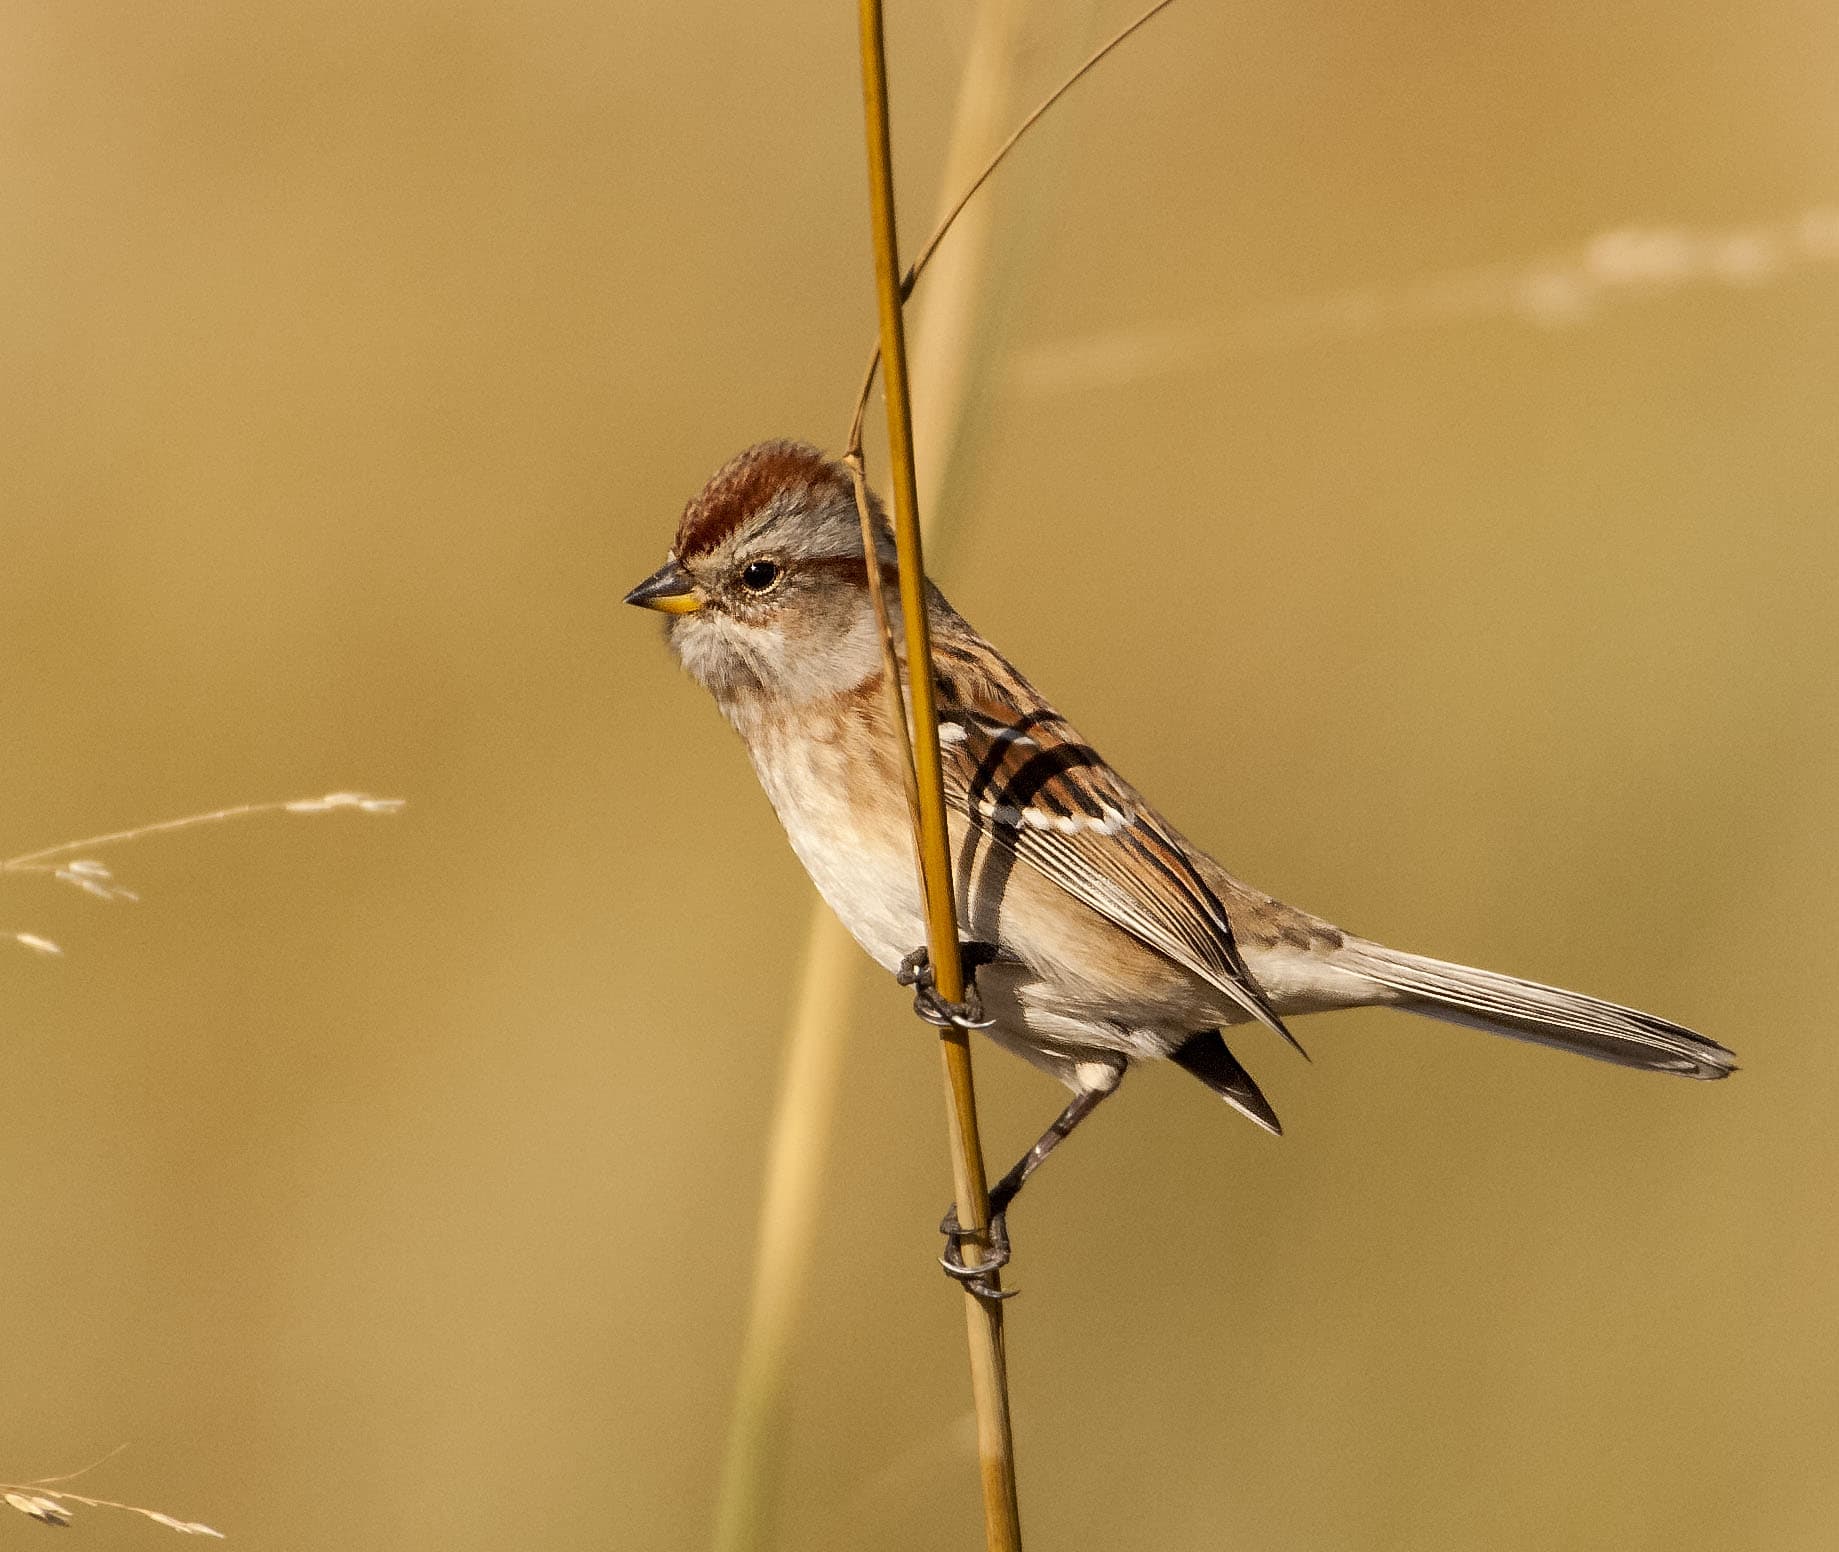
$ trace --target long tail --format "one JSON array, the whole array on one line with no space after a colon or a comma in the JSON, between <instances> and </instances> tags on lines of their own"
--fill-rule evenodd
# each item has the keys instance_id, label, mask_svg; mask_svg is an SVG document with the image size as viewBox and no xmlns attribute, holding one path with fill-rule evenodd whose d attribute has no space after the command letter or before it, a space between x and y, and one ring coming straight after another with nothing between
<instances>
[{"instance_id":1,"label":"long tail","mask_svg":"<svg viewBox=\"0 0 1839 1552\"><path fill-rule=\"evenodd\" d=\"M1723 1079L1736 1069L1734 1053L1694 1031L1649 1014L1588 996L1502 974L1409 954L1350 936L1335 954L1336 962L1399 994L1396 1005L1425 1015L1631 1067L1675 1073L1703 1080Z\"/></svg>"}]
</instances>

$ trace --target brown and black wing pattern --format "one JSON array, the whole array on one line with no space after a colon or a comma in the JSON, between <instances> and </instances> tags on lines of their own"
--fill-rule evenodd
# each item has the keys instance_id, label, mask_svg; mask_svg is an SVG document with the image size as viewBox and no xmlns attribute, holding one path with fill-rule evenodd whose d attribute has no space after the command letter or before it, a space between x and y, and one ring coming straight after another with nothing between
<instances>
[{"instance_id":1,"label":"brown and black wing pattern","mask_svg":"<svg viewBox=\"0 0 1839 1552\"><path fill-rule=\"evenodd\" d=\"M935 638L935 664L939 680L941 740L947 803L969 820L970 829L959 870L973 878L990 850L1028 866L1154 949L1216 986L1257 1020L1297 1044L1244 966L1225 908L1165 822L1013 668L980 643L975 648Z\"/></svg>"}]
</instances>

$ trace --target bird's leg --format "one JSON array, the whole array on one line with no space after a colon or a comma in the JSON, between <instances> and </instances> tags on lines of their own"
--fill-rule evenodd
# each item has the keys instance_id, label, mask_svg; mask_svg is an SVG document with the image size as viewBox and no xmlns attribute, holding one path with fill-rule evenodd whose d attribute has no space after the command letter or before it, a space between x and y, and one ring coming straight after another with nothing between
<instances>
[{"instance_id":1,"label":"bird's leg","mask_svg":"<svg viewBox=\"0 0 1839 1552\"><path fill-rule=\"evenodd\" d=\"M975 979L977 969L995 961L999 952L995 945L977 941L960 942L964 1001L950 1002L939 995L928 949L923 945L904 958L896 975L897 983L915 987L914 1009L921 1018L938 1027L968 1030L988 1028L994 1020L985 1018Z\"/></svg>"},{"instance_id":2,"label":"bird's leg","mask_svg":"<svg viewBox=\"0 0 1839 1552\"><path fill-rule=\"evenodd\" d=\"M1068 1136L1117 1086L1115 1082L1108 1087L1088 1089L1077 1093L1043 1135L989 1191L990 1221L979 1235L960 1228L955 1202L943 1219L939 1229L948 1241L940 1263L948 1275L964 1283L972 1291L986 1297L1009 1297L1014 1291L998 1291L987 1276L1010 1259L1010 1247L1005 1214L1024 1184L1061 1140ZM962 1248L965 1239L982 1240L984 1259L974 1266L963 1259Z\"/></svg>"}]
</instances>

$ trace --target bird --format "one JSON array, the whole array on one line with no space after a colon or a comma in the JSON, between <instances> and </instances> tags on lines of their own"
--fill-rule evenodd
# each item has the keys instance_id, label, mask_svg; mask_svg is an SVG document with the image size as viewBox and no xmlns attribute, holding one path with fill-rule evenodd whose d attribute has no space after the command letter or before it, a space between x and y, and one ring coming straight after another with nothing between
<instances>
[{"instance_id":1,"label":"bird","mask_svg":"<svg viewBox=\"0 0 1839 1552\"><path fill-rule=\"evenodd\" d=\"M1278 1116L1223 1034L1256 1023L1295 1045L1287 1020L1305 1014L1382 1005L1638 1069L1715 1081L1736 1070L1732 1051L1687 1027L1639 1010L1530 980L1392 949L1245 885L1176 829L1088 743L1048 700L928 582L938 736L968 997L946 1004L933 983L904 775L868 565L894 590L897 551L879 499L867 492L874 555L866 557L853 473L812 445L779 439L754 445L727 462L685 506L664 565L626 595L625 602L664 614L670 649L737 732L794 851L832 911L875 963L916 987L916 1006L934 1022L977 1028L1072 1091L1050 1128L990 1190L990 1222L970 1260L954 1215L946 1215L944 1268L977 1292L996 1294L991 1272L1010 1258L1007 1211L1035 1169L1141 1063L1169 1059L1266 1133L1282 1134ZM904 705L912 716L904 648L895 644Z\"/></svg>"}]
</instances>

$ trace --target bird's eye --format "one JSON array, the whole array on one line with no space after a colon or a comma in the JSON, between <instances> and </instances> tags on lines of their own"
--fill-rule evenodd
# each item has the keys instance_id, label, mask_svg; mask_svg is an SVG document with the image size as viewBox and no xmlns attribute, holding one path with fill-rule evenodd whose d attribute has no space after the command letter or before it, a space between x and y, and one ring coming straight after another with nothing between
<instances>
[{"instance_id":1,"label":"bird's eye","mask_svg":"<svg viewBox=\"0 0 1839 1552\"><path fill-rule=\"evenodd\" d=\"M753 593L761 594L770 590L780 578L780 567L770 560L755 560L747 564L741 571L740 578L743 586Z\"/></svg>"}]
</instances>

